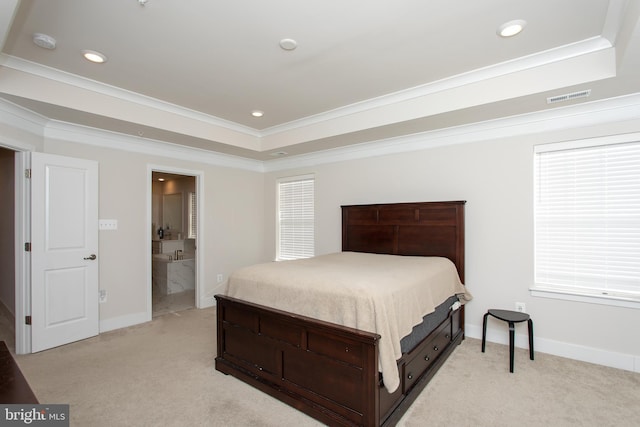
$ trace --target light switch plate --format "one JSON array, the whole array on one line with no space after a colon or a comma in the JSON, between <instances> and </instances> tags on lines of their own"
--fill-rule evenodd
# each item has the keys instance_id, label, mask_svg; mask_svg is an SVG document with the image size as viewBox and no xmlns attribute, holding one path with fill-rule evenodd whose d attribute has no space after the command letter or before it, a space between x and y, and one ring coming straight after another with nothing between
<instances>
[{"instance_id":1,"label":"light switch plate","mask_svg":"<svg viewBox=\"0 0 640 427\"><path fill-rule=\"evenodd\" d=\"M105 230L112 231L117 230L118 226L118 221L115 219L102 219L100 220L99 221L99 230Z\"/></svg>"}]
</instances>

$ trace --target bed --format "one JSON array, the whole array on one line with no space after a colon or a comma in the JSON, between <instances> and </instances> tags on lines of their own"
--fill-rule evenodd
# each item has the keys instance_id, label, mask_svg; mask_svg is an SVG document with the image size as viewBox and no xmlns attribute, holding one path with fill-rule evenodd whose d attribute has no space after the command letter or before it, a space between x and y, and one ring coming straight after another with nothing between
<instances>
[{"instance_id":1,"label":"bed","mask_svg":"<svg viewBox=\"0 0 640 427\"><path fill-rule=\"evenodd\" d=\"M403 328L390 332L389 328L366 327L362 329L356 326L369 325L363 313L382 310L376 305L367 311L368 299L363 304L345 293L339 297L349 305L365 307L359 313L338 321L325 315L323 310L282 309L281 297L269 299L267 293L254 300L232 290L225 295L216 295L217 309L217 354L215 365L217 370L235 377L329 425L354 426L394 426L464 336L464 306L457 301L455 294L463 296L462 301L471 297L454 284L450 295L433 297L434 312L424 316L424 321L409 333ZM342 253L318 257L323 261L348 258L374 260L375 264L385 262L389 257L404 262L432 262L454 270L458 283L464 282L464 201L342 206ZM406 302L395 307L392 318L405 311ZM255 276L268 277L271 273L251 270ZM330 281L337 289L341 288L339 277ZM391 335L395 336L392 354L388 349ZM367 270L373 275L379 275L372 264ZM363 271L363 284L371 283ZM348 310L339 306L335 312L342 313ZM281 295L301 293L284 290ZM296 281L303 282L308 279L299 275ZM302 307L297 300L292 307ZM392 366L387 362L393 353ZM267 289L261 285L255 285L256 289ZM248 284L254 279L248 275ZM281 279L273 276L275 283ZM315 294L310 299L319 300Z\"/></svg>"}]
</instances>

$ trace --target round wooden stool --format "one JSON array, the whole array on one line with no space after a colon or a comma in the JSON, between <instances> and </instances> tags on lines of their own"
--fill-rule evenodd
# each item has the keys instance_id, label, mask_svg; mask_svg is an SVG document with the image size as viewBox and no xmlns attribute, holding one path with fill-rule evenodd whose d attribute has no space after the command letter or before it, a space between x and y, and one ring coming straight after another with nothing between
<instances>
[{"instance_id":1,"label":"round wooden stool","mask_svg":"<svg viewBox=\"0 0 640 427\"><path fill-rule=\"evenodd\" d=\"M507 310L493 309L489 309L483 318L482 352L485 352L487 318L490 314L493 317L509 323L509 340L510 362L510 372L514 373L514 351L515 323L527 321L528 323L528 330L529 346L530 360L534 360L533 333L533 324L529 315L525 313Z\"/></svg>"}]
</instances>

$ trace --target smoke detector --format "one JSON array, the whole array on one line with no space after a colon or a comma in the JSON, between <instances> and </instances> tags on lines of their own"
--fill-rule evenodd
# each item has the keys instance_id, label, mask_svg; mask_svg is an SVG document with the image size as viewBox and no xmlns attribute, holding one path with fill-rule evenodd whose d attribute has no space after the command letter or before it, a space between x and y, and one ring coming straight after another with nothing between
<instances>
[{"instance_id":1,"label":"smoke detector","mask_svg":"<svg viewBox=\"0 0 640 427\"><path fill-rule=\"evenodd\" d=\"M279 44L282 49L287 51L291 51L296 49L298 43L294 40L289 38L285 38L285 39L280 40Z\"/></svg>"},{"instance_id":2,"label":"smoke detector","mask_svg":"<svg viewBox=\"0 0 640 427\"><path fill-rule=\"evenodd\" d=\"M38 46L45 49L49 49L50 50L55 49L56 45L56 40L52 37L48 35L40 33L35 33L33 36L33 42Z\"/></svg>"}]
</instances>

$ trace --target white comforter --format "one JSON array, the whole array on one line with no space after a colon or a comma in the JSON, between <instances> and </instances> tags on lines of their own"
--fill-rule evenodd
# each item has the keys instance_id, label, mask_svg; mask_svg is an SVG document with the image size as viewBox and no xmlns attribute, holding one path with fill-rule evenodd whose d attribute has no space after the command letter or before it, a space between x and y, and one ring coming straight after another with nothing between
<instances>
[{"instance_id":1,"label":"white comforter","mask_svg":"<svg viewBox=\"0 0 640 427\"><path fill-rule=\"evenodd\" d=\"M389 392L395 391L400 383L397 361L401 356L400 340L440 304L453 294L459 294L462 303L472 298L461 283L454 264L446 258L436 257L414 257L348 252L342 252L306 259L259 264L237 270L229 278L227 292L228 296L333 323L379 334L381 338L379 345L379 363L385 385Z\"/></svg>"}]
</instances>

